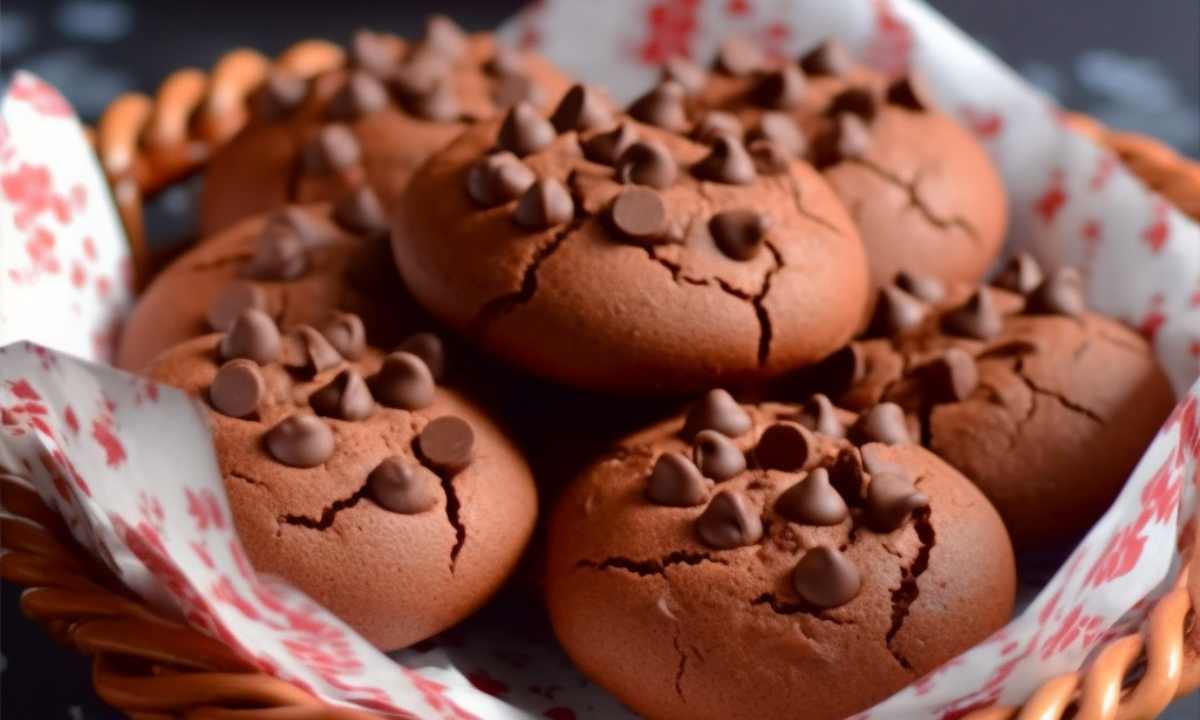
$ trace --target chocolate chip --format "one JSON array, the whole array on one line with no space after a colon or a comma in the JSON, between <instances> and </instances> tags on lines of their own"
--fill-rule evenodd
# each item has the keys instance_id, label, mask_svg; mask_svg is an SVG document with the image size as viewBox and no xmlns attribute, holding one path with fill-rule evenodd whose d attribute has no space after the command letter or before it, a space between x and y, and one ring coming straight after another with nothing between
<instances>
[{"instance_id":1,"label":"chocolate chip","mask_svg":"<svg viewBox=\"0 0 1200 720\"><path fill-rule=\"evenodd\" d=\"M459 102L449 79L445 78L438 78L434 83L431 90L426 93L407 97L404 104L407 110L419 118L433 122L453 122L459 120L461 113Z\"/></svg>"},{"instance_id":2,"label":"chocolate chip","mask_svg":"<svg viewBox=\"0 0 1200 720\"><path fill-rule=\"evenodd\" d=\"M396 352L404 352L414 355L423 361L435 382L442 380L445 375L446 369L445 351L443 342L437 335L427 332L412 334L396 348Z\"/></svg>"},{"instance_id":3,"label":"chocolate chip","mask_svg":"<svg viewBox=\"0 0 1200 720\"><path fill-rule=\"evenodd\" d=\"M848 505L857 506L862 504L867 478L860 452L857 448L850 447L840 450L832 465L828 467L831 483Z\"/></svg>"},{"instance_id":4,"label":"chocolate chip","mask_svg":"<svg viewBox=\"0 0 1200 720\"><path fill-rule=\"evenodd\" d=\"M255 413L266 392L265 382L257 364L250 359L238 358L224 363L217 372L209 388L208 395L210 402L215 409L225 415L237 418L243 418Z\"/></svg>"},{"instance_id":5,"label":"chocolate chip","mask_svg":"<svg viewBox=\"0 0 1200 720\"><path fill-rule=\"evenodd\" d=\"M834 397L839 397L848 391L862 379L865 373L865 364L856 345L849 344L834 352L811 367L805 374L806 379L810 379L812 387L819 388Z\"/></svg>"},{"instance_id":6,"label":"chocolate chip","mask_svg":"<svg viewBox=\"0 0 1200 720\"><path fill-rule=\"evenodd\" d=\"M1033 292L1042 283L1044 276L1040 265L1032 255L1026 251L1022 251L1011 258L993 281L993 285L1023 295L1027 295Z\"/></svg>"},{"instance_id":7,"label":"chocolate chip","mask_svg":"<svg viewBox=\"0 0 1200 720\"><path fill-rule=\"evenodd\" d=\"M282 342L278 329L273 319L261 310L249 308L239 313L220 342L220 357L224 360L239 358L249 359L261 365L273 362L280 354Z\"/></svg>"},{"instance_id":8,"label":"chocolate chip","mask_svg":"<svg viewBox=\"0 0 1200 720\"><path fill-rule=\"evenodd\" d=\"M929 307L908 293L893 285L889 285L880 289L869 330L870 335L888 337L909 332L919 327L928 315Z\"/></svg>"},{"instance_id":9,"label":"chocolate chip","mask_svg":"<svg viewBox=\"0 0 1200 720\"><path fill-rule=\"evenodd\" d=\"M732 478L746 469L745 455L729 438L713 430L705 430L698 433L693 441L693 459L703 476L719 482Z\"/></svg>"},{"instance_id":10,"label":"chocolate chip","mask_svg":"<svg viewBox=\"0 0 1200 720\"><path fill-rule=\"evenodd\" d=\"M979 287L963 305L945 314L942 320L943 329L948 333L953 335L983 340L999 335L1003 328L1003 319L994 304L990 291L987 287Z\"/></svg>"},{"instance_id":11,"label":"chocolate chip","mask_svg":"<svg viewBox=\"0 0 1200 720\"><path fill-rule=\"evenodd\" d=\"M739 437L751 429L752 423L749 415L728 392L722 389L713 389L709 391L690 408L686 418L683 432L686 438L693 438L699 431L711 429L730 437Z\"/></svg>"},{"instance_id":12,"label":"chocolate chip","mask_svg":"<svg viewBox=\"0 0 1200 720\"><path fill-rule=\"evenodd\" d=\"M532 229L545 229L568 222L574 215L574 203L565 186L559 181L553 178L542 178L534 182L520 198L513 213L513 219L520 226Z\"/></svg>"},{"instance_id":13,"label":"chocolate chip","mask_svg":"<svg viewBox=\"0 0 1200 720\"><path fill-rule=\"evenodd\" d=\"M770 223L766 215L758 211L743 208L723 211L716 214L709 220L709 229L718 248L729 258L739 261L748 261L757 256L763 247Z\"/></svg>"},{"instance_id":14,"label":"chocolate chip","mask_svg":"<svg viewBox=\"0 0 1200 720\"><path fill-rule=\"evenodd\" d=\"M417 439L417 447L423 460L435 471L447 474L453 474L461 471L471 463L475 454L475 437L474 432L468 422L458 416L443 416L430 421L420 432Z\"/></svg>"},{"instance_id":15,"label":"chocolate chip","mask_svg":"<svg viewBox=\"0 0 1200 720\"><path fill-rule=\"evenodd\" d=\"M757 510L743 493L734 490L723 490L714 497L696 520L695 525L697 533L704 543L716 549L730 549L756 544L761 538L763 533L762 522Z\"/></svg>"},{"instance_id":16,"label":"chocolate chip","mask_svg":"<svg viewBox=\"0 0 1200 720\"><path fill-rule=\"evenodd\" d=\"M506 45L496 45L492 55L484 66L485 71L494 76L502 76L522 74L526 71L524 58L520 51Z\"/></svg>"},{"instance_id":17,"label":"chocolate chip","mask_svg":"<svg viewBox=\"0 0 1200 720\"><path fill-rule=\"evenodd\" d=\"M768 112L763 114L754 133L755 137L773 142L792 158L802 157L808 150L808 141L797 123L790 115L780 112Z\"/></svg>"},{"instance_id":18,"label":"chocolate chip","mask_svg":"<svg viewBox=\"0 0 1200 720\"><path fill-rule=\"evenodd\" d=\"M421 40L422 49L452 60L458 59L466 51L468 43L468 36L460 26L448 17L439 14L430 16L426 22L424 34Z\"/></svg>"},{"instance_id":19,"label":"chocolate chip","mask_svg":"<svg viewBox=\"0 0 1200 720\"><path fill-rule=\"evenodd\" d=\"M810 430L828 436L838 438L845 437L845 428L837 413L835 407L828 397L823 394L818 393L808 397L797 417L799 423Z\"/></svg>"},{"instance_id":20,"label":"chocolate chip","mask_svg":"<svg viewBox=\"0 0 1200 720\"><path fill-rule=\"evenodd\" d=\"M903 411L897 404L890 402L882 402L863 412L849 431L849 437L859 445L874 442L879 442L887 444L907 444L911 442L906 418Z\"/></svg>"},{"instance_id":21,"label":"chocolate chip","mask_svg":"<svg viewBox=\"0 0 1200 720\"><path fill-rule=\"evenodd\" d=\"M995 344L984 349L977 356L977 360L1001 358L1017 358L1035 353L1040 350L1039 345L1024 339L1012 339Z\"/></svg>"},{"instance_id":22,"label":"chocolate chip","mask_svg":"<svg viewBox=\"0 0 1200 720\"><path fill-rule=\"evenodd\" d=\"M864 158L871 146L872 140L869 130L860 117L849 113L844 113L836 117L832 130L821 136L813 148L813 162L820 170L850 159Z\"/></svg>"},{"instance_id":23,"label":"chocolate chip","mask_svg":"<svg viewBox=\"0 0 1200 720\"><path fill-rule=\"evenodd\" d=\"M795 422L784 421L775 423L764 430L753 453L757 466L764 469L793 472L803 469L809 458L813 447L813 440L807 429Z\"/></svg>"},{"instance_id":24,"label":"chocolate chip","mask_svg":"<svg viewBox=\"0 0 1200 720\"><path fill-rule=\"evenodd\" d=\"M934 403L944 403L959 402L969 397L978 384L979 376L975 360L970 354L959 348L949 348L939 357L928 363L922 368L929 400Z\"/></svg>"},{"instance_id":25,"label":"chocolate chip","mask_svg":"<svg viewBox=\"0 0 1200 720\"><path fill-rule=\"evenodd\" d=\"M801 58L800 64L805 73L809 75L842 76L851 71L854 63L846 47L838 40L829 38Z\"/></svg>"},{"instance_id":26,"label":"chocolate chip","mask_svg":"<svg viewBox=\"0 0 1200 720\"><path fill-rule=\"evenodd\" d=\"M303 276L309 267L309 259L306 242L297 231L283 224L267 223L256 240L254 254L246 264L241 267L239 272L242 276L258 280L271 281L289 281Z\"/></svg>"},{"instance_id":27,"label":"chocolate chip","mask_svg":"<svg viewBox=\"0 0 1200 720\"><path fill-rule=\"evenodd\" d=\"M721 136L713 143L709 154L694 165L692 169L694 174L702 179L731 184L750 184L757 176L753 160L740 140L729 136Z\"/></svg>"},{"instance_id":28,"label":"chocolate chip","mask_svg":"<svg viewBox=\"0 0 1200 720\"><path fill-rule=\"evenodd\" d=\"M689 507L703 504L708 498L708 484L695 464L681 453L675 452L667 452L659 456L648 478L644 493L647 499L656 504L674 507Z\"/></svg>"},{"instance_id":29,"label":"chocolate chip","mask_svg":"<svg viewBox=\"0 0 1200 720\"><path fill-rule=\"evenodd\" d=\"M922 78L911 74L893 80L889 85L886 91L886 99L889 103L915 111L927 111L934 107L931 94Z\"/></svg>"},{"instance_id":30,"label":"chocolate chip","mask_svg":"<svg viewBox=\"0 0 1200 720\"><path fill-rule=\"evenodd\" d=\"M544 98L543 90L530 76L518 73L502 75L495 83L491 95L494 104L501 110L511 107L520 102L527 102L536 106L542 105Z\"/></svg>"},{"instance_id":31,"label":"chocolate chip","mask_svg":"<svg viewBox=\"0 0 1200 720\"><path fill-rule=\"evenodd\" d=\"M308 84L304 79L281 70L274 70L267 77L254 97L254 111L257 117L266 120L278 120L286 117L302 105L308 94Z\"/></svg>"},{"instance_id":32,"label":"chocolate chip","mask_svg":"<svg viewBox=\"0 0 1200 720\"><path fill-rule=\"evenodd\" d=\"M373 500L384 509L401 514L418 514L432 509L438 502L440 481L434 473L419 464L413 463L400 456L396 455L384 459L368 476L367 482L369 492Z\"/></svg>"},{"instance_id":33,"label":"chocolate chip","mask_svg":"<svg viewBox=\"0 0 1200 720\"><path fill-rule=\"evenodd\" d=\"M872 472L870 483L867 488L867 521L872 530L882 533L892 532L902 526L914 511L928 506L929 502L927 495L916 490L911 480L899 471Z\"/></svg>"},{"instance_id":34,"label":"chocolate chip","mask_svg":"<svg viewBox=\"0 0 1200 720\"><path fill-rule=\"evenodd\" d=\"M298 372L304 377L311 378L342 363L343 358L326 338L313 327L306 325L299 325L288 334L282 359L284 365Z\"/></svg>"},{"instance_id":35,"label":"chocolate chip","mask_svg":"<svg viewBox=\"0 0 1200 720\"><path fill-rule=\"evenodd\" d=\"M377 78L365 71L353 71L342 86L331 98L326 109L326 117L330 119L352 121L379 110L387 106L388 102L387 90Z\"/></svg>"},{"instance_id":36,"label":"chocolate chip","mask_svg":"<svg viewBox=\"0 0 1200 720\"><path fill-rule=\"evenodd\" d=\"M673 56L664 63L662 70L662 79L676 82L682 87L687 95L695 95L700 93L704 88L707 82L707 71L689 59L682 56Z\"/></svg>"},{"instance_id":37,"label":"chocolate chip","mask_svg":"<svg viewBox=\"0 0 1200 720\"><path fill-rule=\"evenodd\" d=\"M875 118L878 108L877 100L871 91L865 88L853 87L836 94L824 112L829 117L837 117L844 114L851 114L869 123Z\"/></svg>"},{"instance_id":38,"label":"chocolate chip","mask_svg":"<svg viewBox=\"0 0 1200 720\"><path fill-rule=\"evenodd\" d=\"M762 138L751 139L746 148L753 160L757 172L763 175L773 175L786 172L795 157L783 148L779 143Z\"/></svg>"},{"instance_id":39,"label":"chocolate chip","mask_svg":"<svg viewBox=\"0 0 1200 720\"><path fill-rule=\"evenodd\" d=\"M802 524L820 526L830 526L839 524L848 517L849 511L844 499L831 484L828 469L818 467L809 472L805 478L785 490L775 501L774 506L776 512L788 519Z\"/></svg>"},{"instance_id":40,"label":"chocolate chip","mask_svg":"<svg viewBox=\"0 0 1200 720\"><path fill-rule=\"evenodd\" d=\"M393 90L406 101L414 101L437 92L440 87L450 88L449 68L442 58L418 55L410 58L395 68L389 75L389 83Z\"/></svg>"},{"instance_id":41,"label":"chocolate chip","mask_svg":"<svg viewBox=\"0 0 1200 720\"><path fill-rule=\"evenodd\" d=\"M568 90L551 116L550 122L558 132L598 130L611 127L613 123L613 115L607 102L595 91L581 84L576 84Z\"/></svg>"},{"instance_id":42,"label":"chocolate chip","mask_svg":"<svg viewBox=\"0 0 1200 720\"><path fill-rule=\"evenodd\" d=\"M609 165L615 165L619 157L632 145L637 141L638 134L633 125L627 122L622 122L613 130L593 135L585 140L581 144L585 157L593 162Z\"/></svg>"},{"instance_id":43,"label":"chocolate chip","mask_svg":"<svg viewBox=\"0 0 1200 720\"><path fill-rule=\"evenodd\" d=\"M327 228L316 219L316 214L309 209L299 205L289 205L271 214L264 227L272 229L282 228L297 233L307 246L312 246L321 244L329 240Z\"/></svg>"},{"instance_id":44,"label":"chocolate chip","mask_svg":"<svg viewBox=\"0 0 1200 720\"><path fill-rule=\"evenodd\" d=\"M660 189L670 187L677 177L678 167L674 159L663 145L657 141L648 140L633 142L618 158L615 166L617 177L624 183L646 185Z\"/></svg>"},{"instance_id":45,"label":"chocolate chip","mask_svg":"<svg viewBox=\"0 0 1200 720\"><path fill-rule=\"evenodd\" d=\"M331 319L322 326L321 333L337 353L342 357L349 360L356 360L362 356L366 348L366 334L362 319L354 313L336 312Z\"/></svg>"},{"instance_id":46,"label":"chocolate chip","mask_svg":"<svg viewBox=\"0 0 1200 720\"><path fill-rule=\"evenodd\" d=\"M270 454L278 461L291 467L308 468L320 465L332 457L335 447L335 436L326 423L312 415L297 415L287 417L274 426L265 434L265 445Z\"/></svg>"},{"instance_id":47,"label":"chocolate chip","mask_svg":"<svg viewBox=\"0 0 1200 720\"><path fill-rule=\"evenodd\" d=\"M762 68L765 62L765 58L759 48L748 40L740 37L730 37L723 41L718 49L715 61L716 68L724 73L737 77L746 76Z\"/></svg>"},{"instance_id":48,"label":"chocolate chip","mask_svg":"<svg viewBox=\"0 0 1200 720\"><path fill-rule=\"evenodd\" d=\"M935 276L902 271L896 274L895 285L922 302L929 303L938 303L946 297L946 289L944 283Z\"/></svg>"},{"instance_id":49,"label":"chocolate chip","mask_svg":"<svg viewBox=\"0 0 1200 720\"><path fill-rule=\"evenodd\" d=\"M612 204L610 214L612 224L622 235L637 241L648 241L653 242L662 238L667 228L667 219L666 206L658 192L649 188L637 186L625 189L617 195Z\"/></svg>"},{"instance_id":50,"label":"chocolate chip","mask_svg":"<svg viewBox=\"0 0 1200 720\"><path fill-rule=\"evenodd\" d=\"M628 108L628 113L636 119L672 132L684 133L689 125L685 104L686 93L682 85L672 80L665 80L645 94L634 101Z\"/></svg>"},{"instance_id":51,"label":"chocolate chip","mask_svg":"<svg viewBox=\"0 0 1200 720\"><path fill-rule=\"evenodd\" d=\"M242 310L251 308L266 311L268 307L268 301L265 291L250 282L234 281L226 285L213 299L206 310L206 318L210 327L216 331L227 331Z\"/></svg>"},{"instance_id":52,"label":"chocolate chip","mask_svg":"<svg viewBox=\"0 0 1200 720\"><path fill-rule=\"evenodd\" d=\"M369 417L375 409L375 403L366 382L356 370L346 369L341 372L330 382L310 395L308 404L320 415L347 421L358 421Z\"/></svg>"},{"instance_id":53,"label":"chocolate chip","mask_svg":"<svg viewBox=\"0 0 1200 720\"><path fill-rule=\"evenodd\" d=\"M362 186L344 196L334 205L332 217L339 225L357 234L372 237L379 237L389 233L389 226L386 214L376 193L368 187Z\"/></svg>"},{"instance_id":54,"label":"chocolate chip","mask_svg":"<svg viewBox=\"0 0 1200 720\"><path fill-rule=\"evenodd\" d=\"M371 379L371 388L376 399L385 406L407 410L417 410L429 406L434 400L435 383L430 369L421 358L409 352L397 351L386 356L379 370Z\"/></svg>"},{"instance_id":55,"label":"chocolate chip","mask_svg":"<svg viewBox=\"0 0 1200 720\"><path fill-rule=\"evenodd\" d=\"M506 203L519 197L536 181L536 174L512 153L505 151L488 155L473 164L467 173L467 188L469 196L477 203L484 207L492 207Z\"/></svg>"},{"instance_id":56,"label":"chocolate chip","mask_svg":"<svg viewBox=\"0 0 1200 720\"><path fill-rule=\"evenodd\" d=\"M817 546L807 551L797 564L792 579L795 590L806 603L823 610L842 606L852 601L861 592L862 578L860 570L838 549L826 546Z\"/></svg>"},{"instance_id":57,"label":"chocolate chip","mask_svg":"<svg viewBox=\"0 0 1200 720\"><path fill-rule=\"evenodd\" d=\"M1026 312L1080 317L1086 310L1083 294L1082 280L1075 268L1065 267L1053 273L1042 282L1028 297Z\"/></svg>"},{"instance_id":58,"label":"chocolate chip","mask_svg":"<svg viewBox=\"0 0 1200 720\"><path fill-rule=\"evenodd\" d=\"M380 78L388 76L397 64L397 51L399 44L392 38L384 34L365 30L359 30L353 35L350 45L350 56L354 65Z\"/></svg>"},{"instance_id":59,"label":"chocolate chip","mask_svg":"<svg viewBox=\"0 0 1200 720\"><path fill-rule=\"evenodd\" d=\"M804 76L796 66L786 65L781 68L770 73L763 77L754 88L753 93L754 99L758 104L769 108L780 109L791 109L800 105L803 100L806 89L806 81Z\"/></svg>"},{"instance_id":60,"label":"chocolate chip","mask_svg":"<svg viewBox=\"0 0 1200 720\"><path fill-rule=\"evenodd\" d=\"M705 113L692 129L691 136L698 142L709 145L722 135L729 135L738 138L742 137L744 131L741 123L736 116L730 113L721 111L710 111Z\"/></svg>"},{"instance_id":61,"label":"chocolate chip","mask_svg":"<svg viewBox=\"0 0 1200 720\"><path fill-rule=\"evenodd\" d=\"M553 143L556 136L555 128L533 106L526 102L519 102L512 107L505 116L499 132L497 143L500 148L510 151L519 157L538 152Z\"/></svg>"},{"instance_id":62,"label":"chocolate chip","mask_svg":"<svg viewBox=\"0 0 1200 720\"><path fill-rule=\"evenodd\" d=\"M307 171L319 174L329 174L348 169L358 164L361 157L361 150L357 140L350 128L342 124L330 124L323 127L307 142L302 151L303 165Z\"/></svg>"}]
</instances>

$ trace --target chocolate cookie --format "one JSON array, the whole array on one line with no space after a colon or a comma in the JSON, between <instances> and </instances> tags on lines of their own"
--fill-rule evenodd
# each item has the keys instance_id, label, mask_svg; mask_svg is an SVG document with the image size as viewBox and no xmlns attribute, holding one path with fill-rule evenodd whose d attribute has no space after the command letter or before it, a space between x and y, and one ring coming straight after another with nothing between
<instances>
[{"instance_id":1,"label":"chocolate cookie","mask_svg":"<svg viewBox=\"0 0 1200 720\"><path fill-rule=\"evenodd\" d=\"M738 407L728 395L715 391L689 413L633 436L593 465L570 487L553 513L549 527L548 607L557 636L578 667L642 716L658 718L752 718L777 717L844 718L879 701L988 636L1010 618L1015 592L1014 558L1002 522L982 494L955 470L918 445L879 443L872 422L844 423L848 418L819 397L799 407L772 403Z\"/></svg>"},{"instance_id":2,"label":"chocolate cookie","mask_svg":"<svg viewBox=\"0 0 1200 720\"><path fill-rule=\"evenodd\" d=\"M138 371L160 352L186 339L225 329L240 310L250 306L262 309L286 328L304 323L319 327L337 321L337 310L360 314L371 342L389 347L422 324L423 313L411 303L395 270L378 201L366 188L351 193L333 206L290 207L242 221L199 244L163 271L140 297L123 330L117 356L117 366Z\"/></svg>"},{"instance_id":3,"label":"chocolate cookie","mask_svg":"<svg viewBox=\"0 0 1200 720\"><path fill-rule=\"evenodd\" d=\"M278 72L270 76L254 97L252 119L208 164L199 212L201 234L209 234L243 217L293 203L329 201L368 180L386 205L393 203L418 165L432 152L444 146L470 122L496 114L520 99L542 104L556 100L569 83L547 60L533 53L504 47L489 33L468 35L445 17L430 18L424 38L410 44L393 35L359 31L348 49L345 67L305 80Z\"/></svg>"},{"instance_id":4,"label":"chocolate cookie","mask_svg":"<svg viewBox=\"0 0 1200 720\"><path fill-rule=\"evenodd\" d=\"M853 62L844 48L830 40L794 62L770 62L743 43L733 39L722 46L711 73L694 66L682 71L680 60L667 65L663 81L674 85L680 76L690 79L680 100L688 108L685 126L695 135L718 132L743 138L755 155L768 162L796 156L805 157L817 166L850 211L866 245L873 287L883 287L901 271L926 273L948 282L978 282L999 254L1007 226L1006 196L997 171L977 139L936 106L916 76L891 80Z\"/></svg>"},{"instance_id":5,"label":"chocolate cookie","mask_svg":"<svg viewBox=\"0 0 1200 720\"><path fill-rule=\"evenodd\" d=\"M237 530L256 569L288 579L384 650L405 647L452 625L482 605L515 568L534 526L537 498L526 463L501 429L472 402L434 383L440 359L421 350L429 344L418 341L387 355L337 334L303 326L282 337L268 316L251 308L242 312L225 335L211 335L185 342L160 356L147 371L151 378L180 387L207 403L217 455Z\"/></svg>"},{"instance_id":6,"label":"chocolate cookie","mask_svg":"<svg viewBox=\"0 0 1200 720\"><path fill-rule=\"evenodd\" d=\"M1071 268L1044 275L1030 256L1018 256L996 280L1002 286L960 290L939 301L910 278L903 278L909 290L894 286L884 288L868 338L855 342L806 374L796 391L800 396L818 387L849 408L864 408L886 400L899 404L920 428L921 442L972 479L999 509L1018 548L1038 548L1071 539L1089 527L1106 510L1175 403L1171 389L1149 343L1119 322L1085 310L1079 277ZM915 287L927 300L912 295Z\"/></svg>"},{"instance_id":7,"label":"chocolate cookie","mask_svg":"<svg viewBox=\"0 0 1200 720\"><path fill-rule=\"evenodd\" d=\"M417 171L395 217L393 244L400 271L417 300L438 317L510 363L537 375L592 390L665 394L692 391L717 383L740 384L769 377L819 359L853 333L867 301L866 264L860 239L840 203L812 167L798 161L760 172L740 141L721 137L709 146L613 112L595 91L576 85L547 119L528 104L518 104L505 117L474 126Z\"/></svg>"}]
</instances>

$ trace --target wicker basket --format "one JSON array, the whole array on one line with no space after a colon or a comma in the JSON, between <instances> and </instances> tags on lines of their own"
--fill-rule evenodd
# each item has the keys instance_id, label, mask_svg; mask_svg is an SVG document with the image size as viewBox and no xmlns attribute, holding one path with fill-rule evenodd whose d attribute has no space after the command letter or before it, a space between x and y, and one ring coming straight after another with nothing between
<instances>
[{"instance_id":1,"label":"wicker basket","mask_svg":"<svg viewBox=\"0 0 1200 720\"><path fill-rule=\"evenodd\" d=\"M147 608L90 559L24 479L0 474L0 499L8 514L0 517L0 577L28 588L21 598L22 610L57 640L93 657L93 681L101 699L137 719L263 720L369 720L373 714L331 707L291 685L256 670L219 642ZM132 245L138 282L144 284L159 262L146 243L142 212L145 199L202 168L209 154L236 133L247 119L247 96L264 78L273 62L254 51L239 48L221 58L211 73L186 68L168 76L155 97L124 95L108 106L93 137ZM1020 707L992 707L967 716L975 720L1076 718L1082 720L1153 718L1175 698L1200 686L1200 628L1191 609L1200 607L1200 552L1195 552L1191 574L1185 569L1176 588L1159 601L1140 632L1117 639L1103 648L1086 672L1066 674L1050 679ZM1187 214L1200 220L1200 165L1189 162L1161 144L1137 135L1110 132L1087 117L1074 117L1071 122L1113 150L1141 177ZM344 63L342 48L322 41L303 41L284 52L274 64L306 78ZM1200 525L1192 546L1200 549Z\"/></svg>"}]
</instances>

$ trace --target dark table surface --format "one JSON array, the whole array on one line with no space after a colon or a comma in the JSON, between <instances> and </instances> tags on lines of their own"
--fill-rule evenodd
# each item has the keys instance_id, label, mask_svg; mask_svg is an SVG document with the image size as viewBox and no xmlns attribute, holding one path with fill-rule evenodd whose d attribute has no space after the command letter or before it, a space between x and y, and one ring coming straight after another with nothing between
<instances>
[{"instance_id":1,"label":"dark table surface","mask_svg":"<svg viewBox=\"0 0 1200 720\"><path fill-rule=\"evenodd\" d=\"M417 34L427 12L449 12L468 28L483 29L499 24L523 3L513 0L438 2L423 0L389 3L349 0L326 3L295 1L288 3L235 1L173 2L162 0L7 0L0 11L0 78L18 67L31 69L62 89L85 119L94 119L110 99L131 88L151 92L170 69L190 65L207 68L227 48L244 44L275 53L297 38L319 36L342 40L361 27L378 27L409 35ZM1153 134L1193 157L1200 157L1200 3L1195 0L1060 0L1051 4L1038 0L933 0L932 4L1069 107L1090 113L1112 126ZM0 587L0 716L7 720L89 719L116 718L91 692L88 661L56 646L19 613L19 589L6 583ZM1174 705L1167 718L1200 718L1200 695Z\"/></svg>"}]
</instances>

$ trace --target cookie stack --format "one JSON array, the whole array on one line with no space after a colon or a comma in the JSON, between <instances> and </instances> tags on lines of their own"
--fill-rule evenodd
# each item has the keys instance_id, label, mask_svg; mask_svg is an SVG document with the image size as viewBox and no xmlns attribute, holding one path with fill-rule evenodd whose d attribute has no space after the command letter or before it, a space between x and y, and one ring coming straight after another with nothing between
<instances>
[{"instance_id":1,"label":"cookie stack","mask_svg":"<svg viewBox=\"0 0 1200 720\"><path fill-rule=\"evenodd\" d=\"M794 59L769 60L740 40L723 43L710 70L678 58L667 63L660 82L622 110L599 89L572 83L546 60L435 17L417 42L365 31L352 38L345 66L308 80L273 73L254 95L250 123L210 161L199 214L205 238L152 282L126 326L118 363L184 389L205 403L238 530L257 569L287 577L385 650L408 646L456 623L486 602L529 555L542 569L547 613L566 651L584 672L638 712L653 718L846 716L871 706L999 629L1013 612L1017 550L1063 549L1104 512L1173 403L1169 386L1147 343L1130 329L1087 310L1079 275L1018 255L986 285L1007 231L1005 191L983 148L935 104L916 77L886 78L858 65L833 41ZM531 546L540 491L550 514L544 542Z\"/></svg>"}]
</instances>

